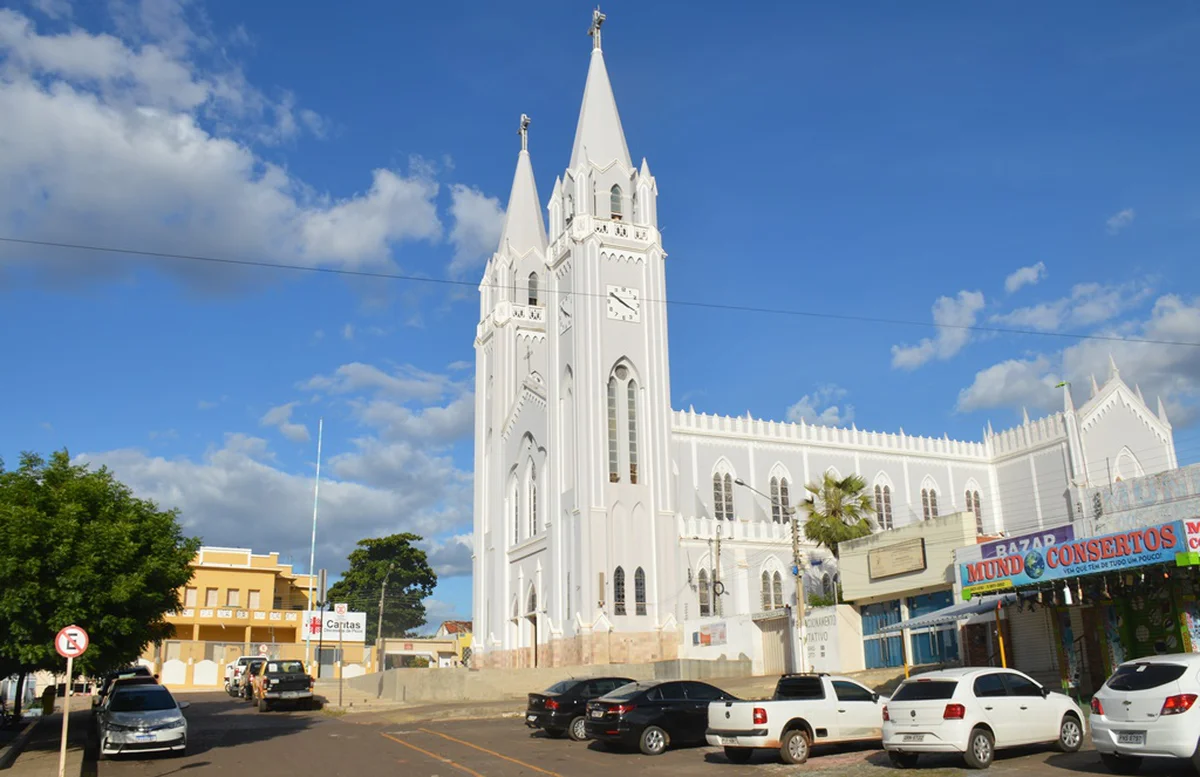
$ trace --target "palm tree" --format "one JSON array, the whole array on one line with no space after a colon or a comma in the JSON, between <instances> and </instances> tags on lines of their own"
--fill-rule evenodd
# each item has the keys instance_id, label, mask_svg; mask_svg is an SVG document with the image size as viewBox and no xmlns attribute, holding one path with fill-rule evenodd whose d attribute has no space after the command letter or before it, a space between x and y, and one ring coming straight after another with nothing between
<instances>
[{"instance_id":1,"label":"palm tree","mask_svg":"<svg viewBox=\"0 0 1200 777\"><path fill-rule=\"evenodd\" d=\"M820 483L808 483L805 487L810 494L803 504L807 517L804 524L804 531L807 538L828 549L836 560L839 556L839 543L871 534L874 526L873 507L870 497L865 493L866 483L862 477L852 474L840 480L827 472Z\"/></svg>"}]
</instances>

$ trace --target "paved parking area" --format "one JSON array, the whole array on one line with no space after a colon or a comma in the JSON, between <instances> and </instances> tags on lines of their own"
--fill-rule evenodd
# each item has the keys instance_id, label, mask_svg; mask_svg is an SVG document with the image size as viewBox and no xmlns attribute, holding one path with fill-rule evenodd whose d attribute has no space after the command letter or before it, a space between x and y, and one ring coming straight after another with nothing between
<instances>
[{"instance_id":1,"label":"paved parking area","mask_svg":"<svg viewBox=\"0 0 1200 777\"><path fill-rule=\"evenodd\" d=\"M336 718L321 712L287 712L257 713L253 707L218 694L183 696L193 703L188 711L190 744L187 756L122 759L97 763L100 777L159 777L223 773L264 777L294 777L298 774L356 777L379 774L401 774L410 777L612 777L627 774L648 775L777 775L813 772L825 777L898 776L882 751L868 747L845 750L818 749L805 767L785 766L771 753L758 753L750 766L729 765L719 748L673 749L655 759L635 753L609 751L595 744L554 740L525 728L520 717L448 722L389 722L386 715L348 715ZM1051 750L1024 750L1002 754L988 773L1027 777L1107 774L1093 750L1066 756ZM946 777L971 774L955 758L930 756L912 773L924 777ZM1165 770L1147 767L1143 774L1191 775L1190 766L1181 762Z\"/></svg>"}]
</instances>

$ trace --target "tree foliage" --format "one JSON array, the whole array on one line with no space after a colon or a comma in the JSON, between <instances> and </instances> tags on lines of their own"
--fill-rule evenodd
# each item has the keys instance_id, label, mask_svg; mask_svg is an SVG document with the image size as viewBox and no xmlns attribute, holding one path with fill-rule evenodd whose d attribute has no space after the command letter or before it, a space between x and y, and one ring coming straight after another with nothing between
<instances>
[{"instance_id":1,"label":"tree foliage","mask_svg":"<svg viewBox=\"0 0 1200 777\"><path fill-rule=\"evenodd\" d=\"M808 483L805 487L809 495L803 504L807 517L804 524L805 535L820 546L827 547L835 558L839 557L839 543L869 535L873 529L873 507L870 497L865 493L866 481L854 473L840 480L827 472L820 483Z\"/></svg>"},{"instance_id":2,"label":"tree foliage","mask_svg":"<svg viewBox=\"0 0 1200 777\"><path fill-rule=\"evenodd\" d=\"M428 563L425 551L415 546L422 538L412 533L400 533L384 537L363 539L348 556L349 568L338 582L331 586L326 597L329 603L346 602L353 609L367 611L366 636L368 645L376 640L378 606L386 578L382 637L405 637L425 623L425 608L422 600L431 595L438 578Z\"/></svg>"},{"instance_id":3,"label":"tree foliage","mask_svg":"<svg viewBox=\"0 0 1200 777\"><path fill-rule=\"evenodd\" d=\"M179 591L192 577L191 565L201 540L184 536L175 510L159 510L153 502L137 498L105 468L94 471L72 464L65 448L45 460L33 453L23 453L18 469L7 472L0 461L0 624L0 674L64 669L53 643L58 629L75 623L89 632L90 648L74 665L80 673L97 674L135 660L150 643L167 638L172 631L164 615L180 607Z\"/></svg>"}]
</instances>

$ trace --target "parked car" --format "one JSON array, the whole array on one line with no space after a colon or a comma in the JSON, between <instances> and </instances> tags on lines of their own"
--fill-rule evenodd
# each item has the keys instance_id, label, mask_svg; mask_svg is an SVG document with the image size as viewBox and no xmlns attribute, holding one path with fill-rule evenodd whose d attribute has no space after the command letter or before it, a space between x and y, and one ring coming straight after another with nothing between
<instances>
[{"instance_id":1,"label":"parked car","mask_svg":"<svg viewBox=\"0 0 1200 777\"><path fill-rule=\"evenodd\" d=\"M170 751L178 755L184 755L187 745L187 722L181 711L188 707L188 702L177 702L167 688L160 685L143 685L117 686L105 700L99 711L97 722L100 742L100 753L103 758L120 754Z\"/></svg>"},{"instance_id":2,"label":"parked car","mask_svg":"<svg viewBox=\"0 0 1200 777\"><path fill-rule=\"evenodd\" d=\"M93 711L98 712L102 704L118 685L135 684L158 684L158 680L147 666L141 665L135 665L111 672L102 678L95 696L93 696Z\"/></svg>"},{"instance_id":3,"label":"parked car","mask_svg":"<svg viewBox=\"0 0 1200 777\"><path fill-rule=\"evenodd\" d=\"M1093 743L1107 769L1118 774L1133 774L1139 769L1144 758L1188 758L1200 771L1200 710L1192 711L1200 694L1200 654L1152 655L1123 663L1096 693L1091 702L1091 722Z\"/></svg>"},{"instance_id":4,"label":"parked car","mask_svg":"<svg viewBox=\"0 0 1200 777\"><path fill-rule=\"evenodd\" d=\"M667 681L629 684L587 704L588 717L585 724L587 736L602 743L639 748L645 755L658 755L674 744L704 744L709 704L716 701L736 700L733 696L709 684L693 681Z\"/></svg>"},{"instance_id":5,"label":"parked car","mask_svg":"<svg viewBox=\"0 0 1200 777\"><path fill-rule=\"evenodd\" d=\"M253 686L254 678L263 664L268 659L260 657L253 657L237 676L237 685L234 691L234 695L247 701L254 701Z\"/></svg>"},{"instance_id":6,"label":"parked car","mask_svg":"<svg viewBox=\"0 0 1200 777\"><path fill-rule=\"evenodd\" d=\"M240 682L241 676L246 668L251 664L265 660L265 658L260 656L239 656L235 662L228 664L225 668L225 690L232 696L237 696L240 689Z\"/></svg>"},{"instance_id":7,"label":"parked car","mask_svg":"<svg viewBox=\"0 0 1200 777\"><path fill-rule=\"evenodd\" d=\"M543 692L529 694L525 719L527 727L543 730L552 737L561 737L565 734L575 741L587 740L585 721L587 703L635 681L628 678L601 677L595 678L563 680L551 686Z\"/></svg>"},{"instance_id":8,"label":"parked car","mask_svg":"<svg viewBox=\"0 0 1200 777\"><path fill-rule=\"evenodd\" d=\"M903 768L914 768L921 753L962 753L968 767L986 769L991 763L996 749L1054 742L1062 752L1075 752L1080 748L1085 736L1085 717L1077 704L1064 694L1050 691L1019 671L977 667L935 671L908 679L899 686L883 709L883 743L893 765Z\"/></svg>"},{"instance_id":9,"label":"parked car","mask_svg":"<svg viewBox=\"0 0 1200 777\"><path fill-rule=\"evenodd\" d=\"M266 660L259 666L253 677L253 698L258 710L265 713L270 711L272 707L281 702L290 702L300 707L311 708L313 703L313 691L314 679L306 673L302 661L296 660Z\"/></svg>"},{"instance_id":10,"label":"parked car","mask_svg":"<svg viewBox=\"0 0 1200 777\"><path fill-rule=\"evenodd\" d=\"M709 745L723 747L728 761L738 764L747 763L755 749L777 749L786 764L802 764L808 759L812 745L877 740L881 739L882 709L887 699L850 678L823 674L789 674L779 678L772 699L755 701L722 701L709 704L707 716L707 741Z\"/></svg>"}]
</instances>

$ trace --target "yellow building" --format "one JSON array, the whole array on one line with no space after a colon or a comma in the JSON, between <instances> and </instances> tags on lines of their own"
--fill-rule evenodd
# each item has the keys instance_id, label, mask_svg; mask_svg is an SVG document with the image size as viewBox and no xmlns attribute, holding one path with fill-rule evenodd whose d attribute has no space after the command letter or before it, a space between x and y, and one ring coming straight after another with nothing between
<instances>
[{"instance_id":1,"label":"yellow building","mask_svg":"<svg viewBox=\"0 0 1200 777\"><path fill-rule=\"evenodd\" d=\"M180 593L182 608L166 617L173 628L173 635L161 644L151 646L143 657L144 662L161 668L164 684L185 687L199 687L223 684L225 665L242 655L256 654L265 649L272 657L305 660L307 651L314 674L318 660L325 666L321 676L335 676L338 646L326 640L319 656L316 638L306 652L304 611L309 609L309 585L313 585L313 601L319 594L312 576L294 572L291 565L279 562L279 553L255 554L250 549L201 547L192 563L193 577ZM370 652L362 642L344 642L344 664L358 666L357 675L370 664Z\"/></svg>"},{"instance_id":2,"label":"yellow building","mask_svg":"<svg viewBox=\"0 0 1200 777\"><path fill-rule=\"evenodd\" d=\"M448 638L454 640L456 656L456 665L469 665L473 626L472 621L443 621L434 637L444 639Z\"/></svg>"}]
</instances>

